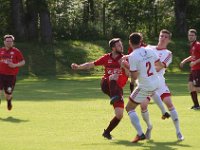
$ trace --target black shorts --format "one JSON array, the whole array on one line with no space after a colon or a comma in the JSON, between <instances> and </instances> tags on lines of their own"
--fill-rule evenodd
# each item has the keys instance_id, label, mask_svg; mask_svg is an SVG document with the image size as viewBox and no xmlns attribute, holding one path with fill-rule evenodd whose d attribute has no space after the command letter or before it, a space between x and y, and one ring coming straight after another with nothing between
<instances>
[{"instance_id":1,"label":"black shorts","mask_svg":"<svg viewBox=\"0 0 200 150\"><path fill-rule=\"evenodd\" d=\"M117 97L117 98L114 103L114 105L113 103L114 108L119 107L124 108L123 92L123 89L122 88L118 86L117 82L113 80L112 81L108 81L110 80L108 79L103 78L101 82L101 87L102 91L106 94L112 99L113 97Z\"/></svg>"},{"instance_id":2,"label":"black shorts","mask_svg":"<svg viewBox=\"0 0 200 150\"><path fill-rule=\"evenodd\" d=\"M0 74L0 90L3 90L4 88L5 93L9 95L11 95L14 89L16 81L16 76L14 75L6 75Z\"/></svg>"},{"instance_id":3,"label":"black shorts","mask_svg":"<svg viewBox=\"0 0 200 150\"><path fill-rule=\"evenodd\" d=\"M200 87L200 70L192 70L189 75L189 82L193 82L193 85L196 87Z\"/></svg>"}]
</instances>

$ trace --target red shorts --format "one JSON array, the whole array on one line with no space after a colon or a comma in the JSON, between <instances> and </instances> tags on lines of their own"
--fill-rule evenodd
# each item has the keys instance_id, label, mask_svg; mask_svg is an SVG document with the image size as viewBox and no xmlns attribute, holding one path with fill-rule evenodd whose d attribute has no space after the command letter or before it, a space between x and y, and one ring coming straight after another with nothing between
<instances>
[{"instance_id":1,"label":"red shorts","mask_svg":"<svg viewBox=\"0 0 200 150\"><path fill-rule=\"evenodd\" d=\"M3 90L4 88L5 93L9 95L11 95L14 89L16 81L16 76L14 75L6 75L0 74L0 90Z\"/></svg>"},{"instance_id":2,"label":"red shorts","mask_svg":"<svg viewBox=\"0 0 200 150\"><path fill-rule=\"evenodd\" d=\"M189 82L193 82L193 85L196 87L200 87L200 70L192 70L189 75Z\"/></svg>"},{"instance_id":3,"label":"red shorts","mask_svg":"<svg viewBox=\"0 0 200 150\"><path fill-rule=\"evenodd\" d=\"M102 91L106 94L112 99L113 97L117 97L117 98L112 105L113 105L114 108L118 107L123 108L124 108L123 92L123 89L122 88L118 86L117 82L113 80L112 81L108 81L110 80L108 79L103 78L101 82L101 87Z\"/></svg>"}]
</instances>

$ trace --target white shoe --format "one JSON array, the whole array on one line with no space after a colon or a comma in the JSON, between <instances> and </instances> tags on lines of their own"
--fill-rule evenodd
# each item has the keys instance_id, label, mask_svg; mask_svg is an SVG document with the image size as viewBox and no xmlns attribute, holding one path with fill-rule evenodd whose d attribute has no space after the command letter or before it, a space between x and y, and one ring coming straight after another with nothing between
<instances>
[{"instance_id":1,"label":"white shoe","mask_svg":"<svg viewBox=\"0 0 200 150\"><path fill-rule=\"evenodd\" d=\"M179 141L183 141L184 140L184 136L179 132L177 135L178 142Z\"/></svg>"},{"instance_id":2,"label":"white shoe","mask_svg":"<svg viewBox=\"0 0 200 150\"><path fill-rule=\"evenodd\" d=\"M151 133L153 126L149 127L151 128L147 128L145 135L145 136L147 140L151 139Z\"/></svg>"}]
</instances>

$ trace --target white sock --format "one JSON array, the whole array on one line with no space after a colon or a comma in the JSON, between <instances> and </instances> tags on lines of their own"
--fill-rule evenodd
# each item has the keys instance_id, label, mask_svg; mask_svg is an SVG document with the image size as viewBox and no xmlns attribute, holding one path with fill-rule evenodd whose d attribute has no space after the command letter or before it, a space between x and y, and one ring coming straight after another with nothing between
<instances>
[{"instance_id":1,"label":"white sock","mask_svg":"<svg viewBox=\"0 0 200 150\"><path fill-rule=\"evenodd\" d=\"M144 120L146 124L148 129L151 129L152 127L152 125L150 121L149 114L148 110L144 111L146 112L141 112L143 120Z\"/></svg>"},{"instance_id":2,"label":"white sock","mask_svg":"<svg viewBox=\"0 0 200 150\"><path fill-rule=\"evenodd\" d=\"M130 118L131 122L133 126L137 131L138 135L142 135L143 133L140 123L139 119L135 111L131 110L133 111L129 111L128 114Z\"/></svg>"},{"instance_id":3,"label":"white sock","mask_svg":"<svg viewBox=\"0 0 200 150\"><path fill-rule=\"evenodd\" d=\"M176 131L177 135L180 131L180 129L178 115L176 109L175 108L170 111L171 117L173 121Z\"/></svg>"},{"instance_id":4,"label":"white sock","mask_svg":"<svg viewBox=\"0 0 200 150\"><path fill-rule=\"evenodd\" d=\"M166 110L161 99L159 95L155 93L152 97L154 101L160 109L162 114L164 115L166 112Z\"/></svg>"}]
</instances>

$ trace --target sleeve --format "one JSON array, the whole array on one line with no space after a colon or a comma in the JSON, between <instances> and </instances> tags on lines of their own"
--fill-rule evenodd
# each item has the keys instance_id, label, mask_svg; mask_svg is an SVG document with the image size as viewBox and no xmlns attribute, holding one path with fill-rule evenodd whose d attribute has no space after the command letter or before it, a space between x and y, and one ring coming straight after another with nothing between
<instances>
[{"instance_id":1,"label":"sleeve","mask_svg":"<svg viewBox=\"0 0 200 150\"><path fill-rule=\"evenodd\" d=\"M95 61L94 62L95 67L96 66L100 66L105 64L106 60L106 55L105 55L101 57Z\"/></svg>"},{"instance_id":2,"label":"sleeve","mask_svg":"<svg viewBox=\"0 0 200 150\"><path fill-rule=\"evenodd\" d=\"M167 68L172 61L172 54L173 53L169 52L168 53L166 56L166 57L162 63L165 64L165 68Z\"/></svg>"},{"instance_id":3,"label":"sleeve","mask_svg":"<svg viewBox=\"0 0 200 150\"><path fill-rule=\"evenodd\" d=\"M137 63L138 65L137 60L135 56L136 55L129 55L128 59L130 66L130 71L137 71L138 70Z\"/></svg>"},{"instance_id":4,"label":"sleeve","mask_svg":"<svg viewBox=\"0 0 200 150\"><path fill-rule=\"evenodd\" d=\"M24 57L22 53L18 50L17 53L17 61L19 62L25 59L24 58Z\"/></svg>"}]
</instances>

